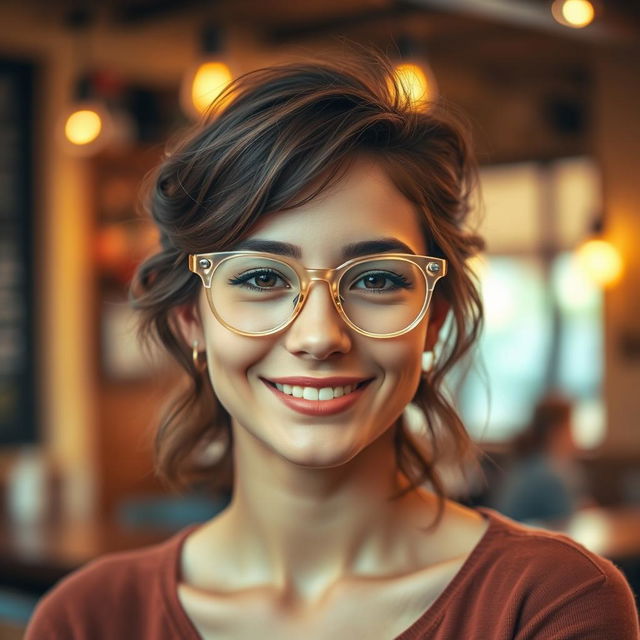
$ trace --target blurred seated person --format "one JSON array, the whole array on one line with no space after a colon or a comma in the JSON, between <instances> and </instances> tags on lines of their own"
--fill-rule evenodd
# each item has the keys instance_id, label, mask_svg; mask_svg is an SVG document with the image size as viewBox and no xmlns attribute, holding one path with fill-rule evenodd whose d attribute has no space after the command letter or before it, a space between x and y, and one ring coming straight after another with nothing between
<instances>
[{"instance_id":1,"label":"blurred seated person","mask_svg":"<svg viewBox=\"0 0 640 640\"><path fill-rule=\"evenodd\" d=\"M536 405L528 427L513 440L511 447L513 461L493 493L492 506L507 516L519 521L544 521L564 519L572 515L576 510L592 503L587 497L586 482L582 469L575 460L577 450L572 435L572 404L566 397L553 393L542 397Z\"/></svg>"}]
</instances>

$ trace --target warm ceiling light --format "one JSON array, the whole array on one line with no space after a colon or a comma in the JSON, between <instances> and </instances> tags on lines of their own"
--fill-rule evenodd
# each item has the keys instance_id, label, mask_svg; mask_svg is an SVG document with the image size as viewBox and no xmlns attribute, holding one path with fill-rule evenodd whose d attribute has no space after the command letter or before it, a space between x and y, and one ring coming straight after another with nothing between
<instances>
[{"instance_id":1,"label":"warm ceiling light","mask_svg":"<svg viewBox=\"0 0 640 640\"><path fill-rule=\"evenodd\" d=\"M552 14L557 21L566 26L574 28L583 28L589 25L593 21L595 14L595 10L593 4L588 0L556 0L552 7Z\"/></svg>"},{"instance_id":2,"label":"warm ceiling light","mask_svg":"<svg viewBox=\"0 0 640 640\"><path fill-rule=\"evenodd\" d=\"M582 244L577 250L576 253L579 263L590 279L599 285L605 287L611 286L618 282L623 272L623 262L619 252L616 247L606 240L598 239L591 239Z\"/></svg>"},{"instance_id":3,"label":"warm ceiling light","mask_svg":"<svg viewBox=\"0 0 640 640\"><path fill-rule=\"evenodd\" d=\"M426 60L423 46L414 39L406 34L400 34L397 41L399 59L394 68L394 78L398 89L407 97L412 108L419 110L427 109L429 105L437 99L438 93L437 84L432 70ZM396 87L390 87L393 91Z\"/></svg>"},{"instance_id":4,"label":"warm ceiling light","mask_svg":"<svg viewBox=\"0 0 640 640\"><path fill-rule=\"evenodd\" d=\"M396 78L407 93L410 98L412 103L418 103L426 100L429 91L428 82L426 76L422 70L418 65L411 63L403 63L396 66L395 71Z\"/></svg>"},{"instance_id":5,"label":"warm ceiling light","mask_svg":"<svg viewBox=\"0 0 640 640\"><path fill-rule=\"evenodd\" d=\"M214 102L233 79L231 72L224 60L224 50L221 31L217 26L209 25L203 28L200 34L200 50L199 59L195 65L184 75L180 91L180 104L185 114L191 118L198 119L209 110Z\"/></svg>"},{"instance_id":6,"label":"warm ceiling light","mask_svg":"<svg viewBox=\"0 0 640 640\"><path fill-rule=\"evenodd\" d=\"M117 122L105 106L99 100L86 100L72 103L63 115L57 128L59 140L66 152L81 157L87 157L97 153L109 145L118 141L118 129ZM123 134L122 140L126 139Z\"/></svg>"},{"instance_id":7,"label":"warm ceiling light","mask_svg":"<svg viewBox=\"0 0 640 640\"><path fill-rule=\"evenodd\" d=\"M94 74L83 74L76 79L72 98L60 118L56 127L56 135L59 142L68 154L87 157L99 152L107 146L117 142L125 142L131 137L132 127L130 120L124 112L115 111L108 104L106 98L102 93L96 83Z\"/></svg>"},{"instance_id":8,"label":"warm ceiling light","mask_svg":"<svg viewBox=\"0 0 640 640\"><path fill-rule=\"evenodd\" d=\"M191 85L191 101L198 114L203 114L222 91L232 80L231 73L227 65L222 62L216 61L205 61L199 65L193 77Z\"/></svg>"},{"instance_id":9,"label":"warm ceiling light","mask_svg":"<svg viewBox=\"0 0 640 640\"><path fill-rule=\"evenodd\" d=\"M412 105L417 108L423 107L430 102L434 101L437 95L437 88L433 75L421 65L411 62L404 62L395 66L394 73L399 86L405 91Z\"/></svg>"},{"instance_id":10,"label":"warm ceiling light","mask_svg":"<svg viewBox=\"0 0 640 640\"><path fill-rule=\"evenodd\" d=\"M97 111L90 109L79 109L70 114L66 120L64 127L65 135L68 141L75 145L84 145L89 144L98 138L103 128L102 120Z\"/></svg>"}]
</instances>

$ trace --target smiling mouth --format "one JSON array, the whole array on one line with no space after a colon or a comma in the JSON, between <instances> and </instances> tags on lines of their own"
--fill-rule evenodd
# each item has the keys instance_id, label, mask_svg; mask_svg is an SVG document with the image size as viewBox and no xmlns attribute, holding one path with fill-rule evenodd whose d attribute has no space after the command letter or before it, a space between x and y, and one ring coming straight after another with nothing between
<instances>
[{"instance_id":1,"label":"smiling mouth","mask_svg":"<svg viewBox=\"0 0 640 640\"><path fill-rule=\"evenodd\" d=\"M354 384L337 386L317 387L302 386L276 383L269 380L263 379L267 384L284 394L294 398L298 398L313 401L327 401L346 396L368 385L373 379L373 378Z\"/></svg>"}]
</instances>

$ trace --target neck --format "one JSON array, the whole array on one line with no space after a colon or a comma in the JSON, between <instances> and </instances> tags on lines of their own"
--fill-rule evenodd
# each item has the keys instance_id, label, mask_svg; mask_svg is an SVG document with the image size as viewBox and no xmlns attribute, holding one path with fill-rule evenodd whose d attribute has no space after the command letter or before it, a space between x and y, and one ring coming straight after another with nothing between
<instances>
[{"instance_id":1,"label":"neck","mask_svg":"<svg viewBox=\"0 0 640 640\"><path fill-rule=\"evenodd\" d=\"M407 482L396 472L392 428L349 462L332 468L309 468L287 462L241 429L235 429L234 438L235 483L233 500L225 515L227 529L243 559L243 565L258 571L255 579L277 585L279 590L309 597L348 574L363 573L382 564L392 556L393 542L402 530L401 521L409 506L424 498L413 492L395 500L389 499Z\"/></svg>"}]
</instances>

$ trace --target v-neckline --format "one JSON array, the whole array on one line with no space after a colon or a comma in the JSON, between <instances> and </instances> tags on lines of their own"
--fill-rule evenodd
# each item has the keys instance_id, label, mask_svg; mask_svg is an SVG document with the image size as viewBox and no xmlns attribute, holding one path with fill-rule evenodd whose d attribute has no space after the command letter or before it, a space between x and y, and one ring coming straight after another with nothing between
<instances>
[{"instance_id":1,"label":"v-neckline","mask_svg":"<svg viewBox=\"0 0 640 640\"><path fill-rule=\"evenodd\" d=\"M493 510L485 507L475 507L474 510L482 515L487 522L486 530L467 556L460 568L431 605L412 623L403 632L396 636L394 640L414 640L422 635L433 626L441 616L448 602L457 590L461 587L476 565L498 524L498 520ZM187 614L179 599L178 588L181 577L181 560L184 543L189 536L203 524L195 524L184 529L175 536L172 553L168 555L160 568L159 575L167 612L176 630L184 640L203 640Z\"/></svg>"}]
</instances>

